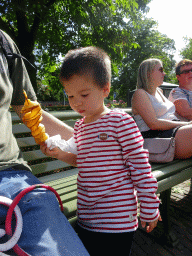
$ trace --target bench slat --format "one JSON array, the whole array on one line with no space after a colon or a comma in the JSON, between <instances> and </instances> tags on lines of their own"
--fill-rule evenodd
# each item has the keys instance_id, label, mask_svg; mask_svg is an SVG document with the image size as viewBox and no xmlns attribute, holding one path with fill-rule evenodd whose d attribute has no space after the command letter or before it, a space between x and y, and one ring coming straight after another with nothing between
<instances>
[{"instance_id":1,"label":"bench slat","mask_svg":"<svg viewBox=\"0 0 192 256\"><path fill-rule=\"evenodd\" d=\"M70 191L68 191L68 193L64 195L60 195L61 200L63 204L63 205L68 202L73 201L75 199L77 199L77 190L72 192Z\"/></svg>"},{"instance_id":2,"label":"bench slat","mask_svg":"<svg viewBox=\"0 0 192 256\"><path fill-rule=\"evenodd\" d=\"M30 132L30 129L27 127L22 123L20 124L16 124L12 126L12 130L15 135L18 134Z\"/></svg>"},{"instance_id":3,"label":"bench slat","mask_svg":"<svg viewBox=\"0 0 192 256\"><path fill-rule=\"evenodd\" d=\"M32 137L26 137L22 138L17 138L17 140L19 147L20 147L23 148L21 147L33 146L37 145L35 142L34 138Z\"/></svg>"},{"instance_id":4,"label":"bench slat","mask_svg":"<svg viewBox=\"0 0 192 256\"><path fill-rule=\"evenodd\" d=\"M181 172L182 171L188 168L192 168L192 159L188 159L184 160L174 160L174 161L167 164L163 164L159 167L158 168L154 168L152 164L152 172L154 176L157 180L158 182L169 177Z\"/></svg>"},{"instance_id":5,"label":"bench slat","mask_svg":"<svg viewBox=\"0 0 192 256\"><path fill-rule=\"evenodd\" d=\"M78 169L76 168L72 169L70 169L66 171L62 171L57 173L51 174L41 177L39 177L39 180L44 183L49 184L47 185L53 186L52 183L53 181L55 185L56 183L61 184L61 179L64 179L65 180L70 177L75 177L75 180L77 180ZM63 182L64 184L64 181Z\"/></svg>"},{"instance_id":6,"label":"bench slat","mask_svg":"<svg viewBox=\"0 0 192 256\"><path fill-rule=\"evenodd\" d=\"M32 131L22 123L19 124L15 124L12 126L12 130L15 135L23 134L24 133L28 133ZM74 127L74 125L76 121L77 120L66 120L65 123L66 124L72 127Z\"/></svg>"},{"instance_id":7,"label":"bench slat","mask_svg":"<svg viewBox=\"0 0 192 256\"><path fill-rule=\"evenodd\" d=\"M63 212L67 218L70 218L76 216L77 206L77 199L75 199L71 201L64 204L63 203L64 209L64 211Z\"/></svg>"},{"instance_id":8,"label":"bench slat","mask_svg":"<svg viewBox=\"0 0 192 256\"><path fill-rule=\"evenodd\" d=\"M75 175L72 175L68 177L61 178L57 178L56 180L45 182L51 186L53 186L55 189L58 184L58 186L62 186L65 187L69 185L67 184L75 184L77 181L77 175L73 174ZM72 170L76 171L74 170L78 171L76 167L75 169Z\"/></svg>"},{"instance_id":9,"label":"bench slat","mask_svg":"<svg viewBox=\"0 0 192 256\"><path fill-rule=\"evenodd\" d=\"M60 196L68 194L69 192L73 192L76 191L76 196L77 194L77 185L76 184L69 187L63 188L62 187L60 188L56 188L56 189Z\"/></svg>"},{"instance_id":10,"label":"bench slat","mask_svg":"<svg viewBox=\"0 0 192 256\"><path fill-rule=\"evenodd\" d=\"M49 113L57 118L61 120L66 120L73 119L78 120L76 119L81 118L81 115L80 115L74 111L72 110L66 110L64 111L52 111L47 113ZM18 122L21 121L17 114L15 112L11 112L12 120L13 122L17 122L16 121Z\"/></svg>"},{"instance_id":11,"label":"bench slat","mask_svg":"<svg viewBox=\"0 0 192 256\"><path fill-rule=\"evenodd\" d=\"M68 190L66 191L71 190L71 188L75 186L77 189L77 176L73 176L76 177L72 180L70 180L67 182L59 183L59 185L56 179L55 184L51 183L53 184L51 186L58 191L61 191L62 193L61 189Z\"/></svg>"},{"instance_id":12,"label":"bench slat","mask_svg":"<svg viewBox=\"0 0 192 256\"><path fill-rule=\"evenodd\" d=\"M64 111L50 111L49 113L59 119L66 122L68 120L72 119L76 120L80 118L82 118L82 116L74 111L72 110L66 110ZM18 121L17 122L21 121L18 116L15 112L11 112L12 117L12 121L14 122ZM130 114L132 113L132 108L128 107L130 108L122 109L126 112Z\"/></svg>"},{"instance_id":13,"label":"bench slat","mask_svg":"<svg viewBox=\"0 0 192 256\"><path fill-rule=\"evenodd\" d=\"M77 221L77 216L76 216L72 218L69 218L68 220L69 222L74 229Z\"/></svg>"},{"instance_id":14,"label":"bench slat","mask_svg":"<svg viewBox=\"0 0 192 256\"><path fill-rule=\"evenodd\" d=\"M179 184L191 178L192 176L192 169L191 167L186 170L186 169L175 175L167 178L158 182L158 188L157 193L158 193L162 192Z\"/></svg>"},{"instance_id":15,"label":"bench slat","mask_svg":"<svg viewBox=\"0 0 192 256\"><path fill-rule=\"evenodd\" d=\"M25 160L26 161L30 161L42 159L47 157L47 156L43 154L41 150L32 150L34 151L23 152L23 156Z\"/></svg>"},{"instance_id":16,"label":"bench slat","mask_svg":"<svg viewBox=\"0 0 192 256\"><path fill-rule=\"evenodd\" d=\"M64 162L57 160L53 160L55 161L52 161L44 163L32 165L30 166L32 169L32 173L35 175L42 173L53 171L57 171L56 170L68 167L70 166Z\"/></svg>"}]
</instances>

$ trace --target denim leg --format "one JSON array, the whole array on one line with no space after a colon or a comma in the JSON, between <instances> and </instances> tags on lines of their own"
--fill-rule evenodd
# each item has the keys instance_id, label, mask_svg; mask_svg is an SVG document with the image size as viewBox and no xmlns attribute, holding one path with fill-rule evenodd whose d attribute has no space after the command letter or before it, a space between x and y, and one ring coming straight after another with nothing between
<instances>
[{"instance_id":1,"label":"denim leg","mask_svg":"<svg viewBox=\"0 0 192 256\"><path fill-rule=\"evenodd\" d=\"M18 205L21 211L23 218L23 229L18 245L28 253L34 256L59 256L70 255L87 256L89 255L77 235L64 215L60 210L58 202L54 193L45 189L40 188L32 191L24 196L21 200ZM3 195L13 199L20 191L30 185L36 184L41 182L29 172L25 171L7 171L3 174L1 170L0 175L0 195ZM5 209L0 204L0 220L4 214L5 216Z\"/></svg>"}]
</instances>

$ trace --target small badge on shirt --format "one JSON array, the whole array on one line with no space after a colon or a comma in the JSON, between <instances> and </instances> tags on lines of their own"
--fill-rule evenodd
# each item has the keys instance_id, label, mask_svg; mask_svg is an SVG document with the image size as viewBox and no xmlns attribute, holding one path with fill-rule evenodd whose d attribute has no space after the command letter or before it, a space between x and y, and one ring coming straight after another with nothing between
<instances>
[{"instance_id":1,"label":"small badge on shirt","mask_svg":"<svg viewBox=\"0 0 192 256\"><path fill-rule=\"evenodd\" d=\"M108 136L106 133L101 133L98 137L99 139L104 141L107 140Z\"/></svg>"},{"instance_id":2,"label":"small badge on shirt","mask_svg":"<svg viewBox=\"0 0 192 256\"><path fill-rule=\"evenodd\" d=\"M129 216L130 223L131 222L135 221L134 220L134 217L131 213Z\"/></svg>"}]
</instances>

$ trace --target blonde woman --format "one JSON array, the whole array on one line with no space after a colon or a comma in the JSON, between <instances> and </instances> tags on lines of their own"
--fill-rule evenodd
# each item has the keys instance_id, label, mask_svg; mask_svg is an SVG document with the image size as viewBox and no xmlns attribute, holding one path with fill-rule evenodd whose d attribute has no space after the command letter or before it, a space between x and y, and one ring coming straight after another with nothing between
<instances>
[{"instance_id":1,"label":"blonde woman","mask_svg":"<svg viewBox=\"0 0 192 256\"><path fill-rule=\"evenodd\" d=\"M159 87L163 82L165 74L162 62L158 59L147 59L141 63L138 71L137 88L133 96L132 101L132 109L135 120L144 138L152 138L157 137L164 138L175 137L175 158L183 159L192 157L192 122L188 122L180 121L175 114L175 108L174 104L167 99L163 94Z\"/></svg>"}]
</instances>

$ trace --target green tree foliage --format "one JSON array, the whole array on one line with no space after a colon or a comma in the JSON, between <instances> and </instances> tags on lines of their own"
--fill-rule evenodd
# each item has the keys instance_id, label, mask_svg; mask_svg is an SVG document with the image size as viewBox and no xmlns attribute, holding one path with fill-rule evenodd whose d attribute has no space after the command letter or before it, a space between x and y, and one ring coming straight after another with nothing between
<instances>
[{"instance_id":1,"label":"green tree foliage","mask_svg":"<svg viewBox=\"0 0 192 256\"><path fill-rule=\"evenodd\" d=\"M50 66L57 62L57 59L60 53L64 54L70 49L81 46L92 45L96 45L106 50L115 61L120 61L123 55L124 46L121 41L126 41L126 47L131 47L133 41L130 35L130 31L125 26L127 25L123 21L123 17L133 18L137 11L138 5L136 0L119 0L115 1L111 0L54 0L3 0L0 4L0 25L1 29L8 33L16 42L23 56L24 56L32 62L38 61L37 56L49 55ZM33 86L36 87L34 71L27 67L31 78L33 82ZM150 0L140 0L141 9ZM45 63L39 68L44 68ZM43 59L44 57L39 58Z\"/></svg>"},{"instance_id":2,"label":"green tree foliage","mask_svg":"<svg viewBox=\"0 0 192 256\"><path fill-rule=\"evenodd\" d=\"M192 38L189 38L185 37L185 40L184 38L186 45L181 51L180 54L181 55L183 59L188 59L192 60Z\"/></svg>"},{"instance_id":3,"label":"green tree foliage","mask_svg":"<svg viewBox=\"0 0 192 256\"><path fill-rule=\"evenodd\" d=\"M188 59L192 60L192 38L185 37L184 40L186 45L185 46L180 52L180 57L181 55L182 59ZM178 84L178 83L175 73L175 68L172 73L171 73L169 77L172 84L173 83Z\"/></svg>"},{"instance_id":4,"label":"green tree foliage","mask_svg":"<svg viewBox=\"0 0 192 256\"><path fill-rule=\"evenodd\" d=\"M37 64L38 72L37 76L34 70L27 66L33 85L38 94L38 98L42 100L58 100L63 98L63 92L58 77L61 60L68 50L78 47L93 45L103 48L110 56L112 60L112 69L113 73L112 86L112 95L114 90L118 92L119 97L125 98L126 91L135 87L136 81L136 75L139 64L146 58L151 57L157 57L162 59L167 72L169 73L173 65L172 56L171 52L174 48L174 42L155 30L156 22L144 18L144 14L148 9L147 5L151 0L79 0L2 0L0 4L0 28L9 34L16 42L22 54L33 63Z\"/></svg>"},{"instance_id":5,"label":"green tree foliage","mask_svg":"<svg viewBox=\"0 0 192 256\"><path fill-rule=\"evenodd\" d=\"M175 50L174 41L168 38L156 30L157 24L154 20L145 18L141 15L138 15L137 22L138 26L132 28L132 32L138 47L133 47L128 51L126 55L123 59L122 63L119 67L119 78L115 77L113 80L113 89L117 92L119 100L120 99L126 100L126 94L127 90L131 90L135 89L137 80L137 73L140 63L144 60L150 58L157 58L162 60L165 70L167 74L165 77L165 81L169 82L171 73L176 62L173 59L173 53ZM128 21L128 26L132 26L129 23Z\"/></svg>"}]
</instances>

